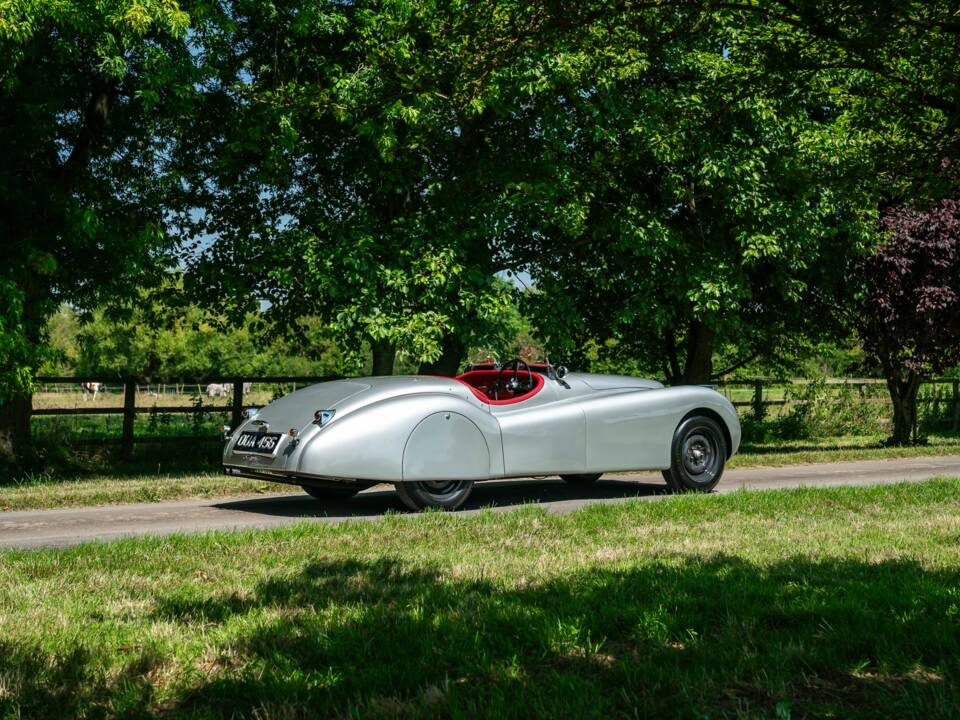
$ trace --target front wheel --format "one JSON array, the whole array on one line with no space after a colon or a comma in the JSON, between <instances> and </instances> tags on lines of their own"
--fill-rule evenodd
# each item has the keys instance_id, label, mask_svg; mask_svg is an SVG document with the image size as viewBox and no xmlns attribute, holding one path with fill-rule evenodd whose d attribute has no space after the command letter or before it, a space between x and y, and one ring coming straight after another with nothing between
<instances>
[{"instance_id":1,"label":"front wheel","mask_svg":"<svg viewBox=\"0 0 960 720\"><path fill-rule=\"evenodd\" d=\"M461 481L436 481L400 482L395 484L396 491L402 502L412 510L420 510L430 508L441 508L447 510L455 510L463 504L471 493L474 481L470 480Z\"/></svg>"},{"instance_id":2,"label":"front wheel","mask_svg":"<svg viewBox=\"0 0 960 720\"><path fill-rule=\"evenodd\" d=\"M560 475L561 479L570 484L577 485L588 485L597 481L602 475L602 473L591 473L587 474L570 474Z\"/></svg>"},{"instance_id":3,"label":"front wheel","mask_svg":"<svg viewBox=\"0 0 960 720\"><path fill-rule=\"evenodd\" d=\"M674 435L671 447L671 467L662 473L671 490L675 492L695 491L710 492L721 479L727 453L725 437L720 427L714 419L702 416L692 416L681 422Z\"/></svg>"}]
</instances>

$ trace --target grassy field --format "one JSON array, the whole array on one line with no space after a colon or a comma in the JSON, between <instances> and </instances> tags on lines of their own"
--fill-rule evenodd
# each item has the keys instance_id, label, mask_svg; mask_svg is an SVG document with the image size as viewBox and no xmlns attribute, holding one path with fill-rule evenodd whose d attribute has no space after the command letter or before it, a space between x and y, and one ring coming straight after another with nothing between
<instances>
[{"instance_id":1,"label":"grassy field","mask_svg":"<svg viewBox=\"0 0 960 720\"><path fill-rule=\"evenodd\" d=\"M233 496L272 492L301 492L297 487L226 476L218 471L219 444L213 443L197 448L145 448L134 462L125 464L105 460L103 470L73 474L53 473L34 474L0 483L0 511L145 502ZM780 441L768 444L747 444L728 466L733 468L907 457L960 454L960 438L956 434L931 436L929 445L914 447L883 447L879 436L831 438L813 441Z\"/></svg>"},{"instance_id":2,"label":"grassy field","mask_svg":"<svg viewBox=\"0 0 960 720\"><path fill-rule=\"evenodd\" d=\"M273 531L123 541L64 550L0 554L0 717L383 717L725 717L952 718L960 715L960 480L941 479L915 485L673 497L656 502L630 501L556 517L532 507L508 514L388 516L378 523L331 525L304 524Z\"/></svg>"}]
</instances>

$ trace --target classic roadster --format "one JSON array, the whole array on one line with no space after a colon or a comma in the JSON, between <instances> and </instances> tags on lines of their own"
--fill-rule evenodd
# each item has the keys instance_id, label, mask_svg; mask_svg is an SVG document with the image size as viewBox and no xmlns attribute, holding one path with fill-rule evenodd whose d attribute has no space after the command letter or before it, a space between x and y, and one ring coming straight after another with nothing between
<instances>
[{"instance_id":1,"label":"classic roadster","mask_svg":"<svg viewBox=\"0 0 960 720\"><path fill-rule=\"evenodd\" d=\"M248 415L239 428L225 430L224 468L228 474L296 484L318 499L343 498L378 483L393 483L401 500L412 509L435 507L454 509L463 504L477 480L553 475L575 484L594 483L604 472L659 469L673 491L710 491L720 479L726 460L739 448L740 426L733 405L713 389L702 386L665 387L657 381L624 376L572 373L548 364L528 364L517 358L501 366L492 364L473 366L457 377L411 376L368 377L320 383L287 395Z\"/></svg>"}]
</instances>

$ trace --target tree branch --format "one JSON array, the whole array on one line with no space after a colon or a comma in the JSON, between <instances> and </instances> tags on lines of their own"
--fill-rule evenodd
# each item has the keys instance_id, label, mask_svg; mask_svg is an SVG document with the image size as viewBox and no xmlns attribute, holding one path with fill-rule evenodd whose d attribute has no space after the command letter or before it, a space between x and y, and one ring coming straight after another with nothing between
<instances>
[{"instance_id":1,"label":"tree branch","mask_svg":"<svg viewBox=\"0 0 960 720\"><path fill-rule=\"evenodd\" d=\"M65 162L58 168L57 175L60 182L66 189L72 186L79 172L87 163L93 152L94 143L105 133L108 124L110 103L114 88L99 74L94 80L90 97L84 112L84 121L70 154Z\"/></svg>"}]
</instances>

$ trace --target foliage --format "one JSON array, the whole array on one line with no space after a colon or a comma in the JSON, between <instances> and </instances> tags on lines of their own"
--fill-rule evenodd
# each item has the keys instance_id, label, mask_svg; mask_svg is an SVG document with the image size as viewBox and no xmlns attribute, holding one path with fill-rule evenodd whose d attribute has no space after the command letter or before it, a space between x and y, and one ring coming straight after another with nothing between
<instances>
[{"instance_id":1,"label":"foliage","mask_svg":"<svg viewBox=\"0 0 960 720\"><path fill-rule=\"evenodd\" d=\"M624 42L638 49L604 53L592 47L574 86L565 93L566 113L557 122L552 153L559 158L553 186L565 192L576 223L556 218L552 195L536 206L543 246L528 260L538 288L552 301L538 303L545 333L565 341L572 352L591 339L603 349L657 368L673 382L706 382L713 373L712 355L721 345L734 348L739 361L777 353L806 333L818 337L832 329L831 308L849 262L870 237L875 210L874 188L860 180L869 139L849 131L849 103L831 98L827 88L800 86L791 93L775 92L758 81L751 25L725 13L688 9L663 22L625 31Z\"/></svg>"},{"instance_id":2,"label":"foliage","mask_svg":"<svg viewBox=\"0 0 960 720\"><path fill-rule=\"evenodd\" d=\"M274 3L242 2L223 8L223 14L197 28L202 49L228 48L205 56L214 79L203 101L210 111L196 122L180 158L184 175L203 214L183 221L189 235L202 231L215 239L192 268L196 291L245 313L256 300L268 301L270 315L290 325L300 316L315 315L330 325L346 352L358 352L364 341L424 361L437 360L449 345L459 357L470 340L480 341L509 305L511 285L498 281L488 243L500 218L495 200L502 191L505 163L492 163L483 130L489 124L470 84L482 73L474 66L499 52L493 29L506 26L519 10L455 5L409 7L381 3L327 4Z\"/></svg>"},{"instance_id":3,"label":"foliage","mask_svg":"<svg viewBox=\"0 0 960 720\"><path fill-rule=\"evenodd\" d=\"M12 393L31 389L32 383L32 370L43 350L26 340L23 324L23 293L15 284L5 279L0 278L0 405L7 401Z\"/></svg>"},{"instance_id":4,"label":"foliage","mask_svg":"<svg viewBox=\"0 0 960 720\"><path fill-rule=\"evenodd\" d=\"M770 2L726 4L735 11L733 22L750 28L746 41L757 59L754 79L781 93L796 92L797 87L818 86L848 107L849 132L867 139L876 173L882 176L887 202L907 202L913 199L942 197L956 192L960 179L954 160L960 155L960 109L955 101L960 94L960 37L956 21L956 4L948 0L910 0L882 4L861 0L774 0Z\"/></svg>"},{"instance_id":5,"label":"foliage","mask_svg":"<svg viewBox=\"0 0 960 720\"><path fill-rule=\"evenodd\" d=\"M130 374L155 379L220 375L325 375L358 374L363 368L347 364L321 324L310 318L302 320L300 343L280 337L257 313L248 314L242 325L224 327L197 306L169 307L145 297L126 319L116 319L101 310L95 311L88 322L81 324L72 308L64 306L51 318L48 326L53 350L59 359L44 366L43 371L50 374L113 375L120 377Z\"/></svg>"},{"instance_id":6,"label":"foliage","mask_svg":"<svg viewBox=\"0 0 960 720\"><path fill-rule=\"evenodd\" d=\"M165 155L177 121L188 108L192 91L189 55L184 39L189 18L173 0L59 0L8 0L0 5L0 188L0 235L4 240L4 260L0 268L0 290L5 307L0 332L0 401L17 395L1 415L2 424L22 441L29 425L22 396L42 354L44 321L65 301L84 307L128 299L137 283L146 282L168 263L171 245L165 229L165 210L171 179L163 173Z\"/></svg>"},{"instance_id":7,"label":"foliage","mask_svg":"<svg viewBox=\"0 0 960 720\"><path fill-rule=\"evenodd\" d=\"M888 408L870 400L876 398L882 388L844 384L827 384L824 378L815 378L804 384L789 387L784 399L788 403L786 412L769 423L773 437L784 439L800 439L855 435L873 436L883 432L889 425Z\"/></svg>"},{"instance_id":8,"label":"foliage","mask_svg":"<svg viewBox=\"0 0 960 720\"><path fill-rule=\"evenodd\" d=\"M881 227L886 236L863 265L862 274L866 284L861 331L866 352L881 366L894 406L894 441L902 443L916 438L917 421L916 398L920 383L925 376L940 373L960 362L960 203L954 200L944 200L925 212L905 207L892 208L885 213Z\"/></svg>"}]
</instances>

